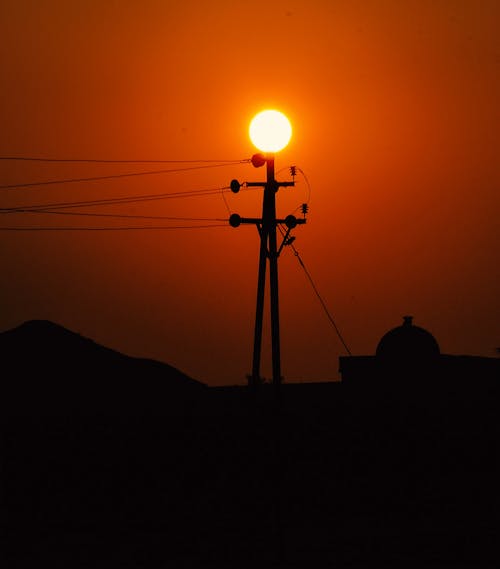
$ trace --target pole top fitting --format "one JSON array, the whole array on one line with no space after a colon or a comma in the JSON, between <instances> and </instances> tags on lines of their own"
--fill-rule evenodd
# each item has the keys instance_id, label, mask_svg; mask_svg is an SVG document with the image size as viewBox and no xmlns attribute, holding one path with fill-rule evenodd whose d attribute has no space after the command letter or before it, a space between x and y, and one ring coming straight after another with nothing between
<instances>
[{"instance_id":1,"label":"pole top fitting","mask_svg":"<svg viewBox=\"0 0 500 569\"><path fill-rule=\"evenodd\" d=\"M257 153L252 156L251 161L252 165L256 168L262 167L266 162L267 161L265 156L261 153Z\"/></svg>"}]
</instances>

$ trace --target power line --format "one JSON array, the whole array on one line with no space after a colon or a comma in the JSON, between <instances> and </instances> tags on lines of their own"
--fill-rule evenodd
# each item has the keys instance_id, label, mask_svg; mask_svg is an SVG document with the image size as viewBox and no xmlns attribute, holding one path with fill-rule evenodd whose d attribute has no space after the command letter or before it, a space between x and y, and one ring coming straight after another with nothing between
<instances>
[{"instance_id":1,"label":"power line","mask_svg":"<svg viewBox=\"0 0 500 569\"><path fill-rule=\"evenodd\" d=\"M0 231L12 231L16 232L31 231L124 231L147 230L173 230L196 229L206 229L211 228L230 227L227 223L223 224L198 225L180 226L140 226L102 227L20 227L0 227Z\"/></svg>"},{"instance_id":2,"label":"power line","mask_svg":"<svg viewBox=\"0 0 500 569\"><path fill-rule=\"evenodd\" d=\"M310 203L311 197L311 186L309 181L308 178L304 172L300 167L296 167L297 171L299 171L303 177L306 183L308 190L308 196L306 202L308 204Z\"/></svg>"},{"instance_id":3,"label":"power line","mask_svg":"<svg viewBox=\"0 0 500 569\"><path fill-rule=\"evenodd\" d=\"M114 164L130 164L141 163L152 164L156 163L163 164L176 164L217 163L235 164L249 162L250 159L237 160L233 159L218 160L212 159L188 160L163 160L141 159L102 159L80 158L50 158L42 157L20 156L0 156L0 161L28 161L54 163L91 163Z\"/></svg>"},{"instance_id":4,"label":"power line","mask_svg":"<svg viewBox=\"0 0 500 569\"><path fill-rule=\"evenodd\" d=\"M106 180L113 179L118 179L122 178L164 174L181 172L204 169L222 167L233 165L235 163L218 163L214 164L168 169L155 170L136 172L78 178L57 179L53 180L13 184L0 185L0 190L7 190L27 188L51 185L71 183L75 183ZM238 163L246 162L246 160L240 161Z\"/></svg>"},{"instance_id":5,"label":"power line","mask_svg":"<svg viewBox=\"0 0 500 569\"><path fill-rule=\"evenodd\" d=\"M9 213L26 213L47 214L56 215L75 216L98 217L125 219L139 219L162 220L185 221L222 221L227 222L227 219L223 218L190 217L164 216L141 215L135 214L112 214L102 213L80 212L71 212L46 209L28 209L26 210L21 208Z\"/></svg>"},{"instance_id":6,"label":"power line","mask_svg":"<svg viewBox=\"0 0 500 569\"><path fill-rule=\"evenodd\" d=\"M173 199L177 199L193 197L201 197L215 195L222 191L229 189L225 187L223 188L215 188L191 190L183 192L165 192L156 194L136 195L125 196L113 198L105 198L97 200L86 200L70 202L57 202L5 208L0 208L0 213L15 213L20 209L25 211L30 210L57 209L61 209L107 205L111 205L135 203L160 200Z\"/></svg>"},{"instance_id":7,"label":"power line","mask_svg":"<svg viewBox=\"0 0 500 569\"><path fill-rule=\"evenodd\" d=\"M334 329L339 339L347 352L349 356L353 356L341 333L335 321L318 290L298 251L291 242L290 245L294 253L294 254L305 273L323 309ZM283 232L280 226L280 230L283 234Z\"/></svg>"},{"instance_id":8,"label":"power line","mask_svg":"<svg viewBox=\"0 0 500 569\"><path fill-rule=\"evenodd\" d=\"M300 167L296 166L292 166L291 168L293 168L301 174L306 184L308 192L307 198L305 202L306 205L309 205L311 198L311 194L312 192L310 183L306 175L302 169ZM295 209L293 213L294 213L300 209L301 209L302 205L302 204Z\"/></svg>"},{"instance_id":9,"label":"power line","mask_svg":"<svg viewBox=\"0 0 500 569\"><path fill-rule=\"evenodd\" d=\"M286 170L290 170L292 176L295 176L297 171L300 173L304 180L307 188L307 198L305 202L308 206L311 199L311 194L312 192L310 183L304 171L299 167L295 165L291 166L282 168L276 173L279 174ZM302 208L302 204L301 204L291 213L294 213Z\"/></svg>"}]
</instances>

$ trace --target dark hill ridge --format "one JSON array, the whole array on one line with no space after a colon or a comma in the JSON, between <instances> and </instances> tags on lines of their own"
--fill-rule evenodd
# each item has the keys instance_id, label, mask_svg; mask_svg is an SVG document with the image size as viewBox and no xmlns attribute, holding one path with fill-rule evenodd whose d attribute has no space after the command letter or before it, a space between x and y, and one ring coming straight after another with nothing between
<instances>
[{"instance_id":1,"label":"dark hill ridge","mask_svg":"<svg viewBox=\"0 0 500 569\"><path fill-rule=\"evenodd\" d=\"M84 409L98 408L111 413L116 410L146 406L165 405L205 390L205 385L189 377L173 367L154 360L131 357L108 348L50 321L32 320L24 323L16 328L0 333L0 359L2 366L0 389L3 404L12 411L26 409L54 410L61 406L61 410L71 410L76 407Z\"/></svg>"},{"instance_id":2,"label":"dark hill ridge","mask_svg":"<svg viewBox=\"0 0 500 569\"><path fill-rule=\"evenodd\" d=\"M0 518L0 549L6 550L7 567L135 568L184 567L250 568L275 567L378 567L491 569L497 556L498 528L498 398L489 387L495 377L493 362L453 357L452 377L433 377L405 388L416 374L402 375L382 389L363 357L343 362L343 382L283 385L281 405L274 404L272 386L265 384L255 393L242 386L209 388L160 363L129 358L48 322L29 322L0 336L2 371L0 405L14 413L1 413L3 514ZM466 369L455 387L455 369ZM444 380L443 388L433 389L433 381Z\"/></svg>"}]
</instances>

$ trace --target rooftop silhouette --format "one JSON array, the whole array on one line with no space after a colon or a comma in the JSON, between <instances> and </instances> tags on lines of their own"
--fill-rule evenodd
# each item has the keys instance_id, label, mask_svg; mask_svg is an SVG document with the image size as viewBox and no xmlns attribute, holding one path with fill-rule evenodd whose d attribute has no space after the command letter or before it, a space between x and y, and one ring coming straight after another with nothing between
<instances>
[{"instance_id":1,"label":"rooftop silhouette","mask_svg":"<svg viewBox=\"0 0 500 569\"><path fill-rule=\"evenodd\" d=\"M440 349L436 340L432 334L423 328L413 325L413 316L405 316L403 319L403 324L389 331L383 336L378 344L376 351L377 358L384 360L388 360L395 359L403 361L418 362L432 360L440 356Z\"/></svg>"}]
</instances>

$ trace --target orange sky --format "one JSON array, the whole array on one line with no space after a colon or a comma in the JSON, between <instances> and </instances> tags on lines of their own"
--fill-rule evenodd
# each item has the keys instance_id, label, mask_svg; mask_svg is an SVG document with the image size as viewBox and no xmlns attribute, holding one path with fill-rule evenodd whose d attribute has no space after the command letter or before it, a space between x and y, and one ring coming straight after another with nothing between
<instances>
[{"instance_id":1,"label":"orange sky","mask_svg":"<svg viewBox=\"0 0 500 569\"><path fill-rule=\"evenodd\" d=\"M435 335L443 352L493 356L500 343L499 308L499 172L498 147L500 85L499 2L493 1L213 1L44 1L4 0L0 5L0 155L124 159L246 159L255 152L247 137L248 120L259 110L272 106L288 114L295 131L290 145L276 159L277 171L294 163L306 173L312 188L308 224L295 230L296 245L354 354L372 354L381 335L408 314ZM251 365L259 237L252 226L203 230L107 232L1 232L0 329L7 329L31 318L49 318L124 353L163 360L210 384L243 383ZM335 380L342 348L292 253L287 248L280 259L280 289L283 375L289 380ZM255 182L266 174L245 164L191 172L0 191L0 207L223 187L233 178ZM0 160L0 185L152 169L159 166L12 163ZM161 201L95 210L119 213L226 218L229 212L220 194L201 198ZM108 225L119 222L52 215L12 214L1 217L0 227ZM256 191L226 196L230 211L249 216L259 214L261 194ZM281 189L277 197L279 214L287 215L308 197L302 177L294 189ZM264 338L263 375L271 376L267 332Z\"/></svg>"}]
</instances>

